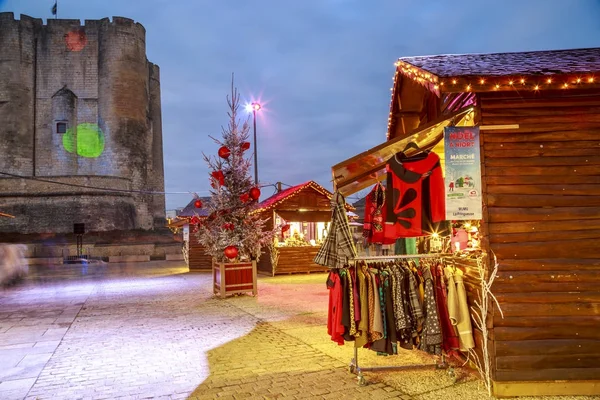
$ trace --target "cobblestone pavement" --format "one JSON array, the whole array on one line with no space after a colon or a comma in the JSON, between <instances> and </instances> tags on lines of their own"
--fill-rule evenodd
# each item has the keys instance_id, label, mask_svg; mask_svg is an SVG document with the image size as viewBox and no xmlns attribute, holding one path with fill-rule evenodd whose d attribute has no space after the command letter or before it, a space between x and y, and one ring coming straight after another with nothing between
<instances>
[{"instance_id":1,"label":"cobblestone pavement","mask_svg":"<svg viewBox=\"0 0 600 400\"><path fill-rule=\"evenodd\" d=\"M129 265L97 264L85 266L44 267L32 273L25 283L0 292L0 399L141 399L145 398L184 399L298 398L399 399L480 399L488 397L471 375L459 369L457 380L443 370L436 370L431 359L417 351L391 357L380 357L367 350L360 351L360 361L366 365L426 365L425 368L409 368L404 371L365 372L367 386L358 386L356 377L349 373L348 364L353 354L351 345L338 346L329 340L326 333L327 294L323 274L259 278L259 297L243 295L224 299L213 298L209 273L188 273L187 268L176 262L153 262Z\"/></svg>"}]
</instances>

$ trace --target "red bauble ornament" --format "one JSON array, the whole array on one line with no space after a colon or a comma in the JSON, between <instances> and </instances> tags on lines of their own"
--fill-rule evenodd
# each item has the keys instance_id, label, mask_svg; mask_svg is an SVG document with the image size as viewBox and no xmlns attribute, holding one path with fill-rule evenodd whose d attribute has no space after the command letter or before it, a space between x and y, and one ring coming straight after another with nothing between
<instances>
[{"instance_id":1,"label":"red bauble ornament","mask_svg":"<svg viewBox=\"0 0 600 400\"><path fill-rule=\"evenodd\" d=\"M211 174L212 178L214 178L217 182L218 180L219 185L223 186L224 184L224 177L225 179L223 172L220 170L216 171L213 171ZM215 187L214 182L213 182L210 184L214 187Z\"/></svg>"},{"instance_id":2,"label":"red bauble ornament","mask_svg":"<svg viewBox=\"0 0 600 400\"><path fill-rule=\"evenodd\" d=\"M247 193L243 193L245 194L240 195L240 199L243 203L247 203L245 202L249 201L249 194Z\"/></svg>"},{"instance_id":3,"label":"red bauble ornament","mask_svg":"<svg viewBox=\"0 0 600 400\"><path fill-rule=\"evenodd\" d=\"M219 148L218 153L219 157L226 159L230 156L231 152L229 148L225 146L223 146Z\"/></svg>"},{"instance_id":4,"label":"red bauble ornament","mask_svg":"<svg viewBox=\"0 0 600 400\"><path fill-rule=\"evenodd\" d=\"M223 224L222 228L226 230L234 230L234 226L233 223L226 223L224 224Z\"/></svg>"},{"instance_id":5,"label":"red bauble ornament","mask_svg":"<svg viewBox=\"0 0 600 400\"><path fill-rule=\"evenodd\" d=\"M249 196L254 200L258 200L260 196L261 192L259 188L255 187L252 187L249 192Z\"/></svg>"},{"instance_id":6,"label":"red bauble ornament","mask_svg":"<svg viewBox=\"0 0 600 400\"><path fill-rule=\"evenodd\" d=\"M231 246L227 246L224 250L224 253L227 258L232 259L236 258L238 255L238 250L236 246L230 245Z\"/></svg>"},{"instance_id":7,"label":"red bauble ornament","mask_svg":"<svg viewBox=\"0 0 600 400\"><path fill-rule=\"evenodd\" d=\"M282 226L281 231L283 233L284 233L290 229L290 225L288 224L286 224Z\"/></svg>"},{"instance_id":8,"label":"red bauble ornament","mask_svg":"<svg viewBox=\"0 0 600 400\"><path fill-rule=\"evenodd\" d=\"M241 150L244 151L249 149L250 147L250 143L248 142L243 142L241 145Z\"/></svg>"},{"instance_id":9,"label":"red bauble ornament","mask_svg":"<svg viewBox=\"0 0 600 400\"><path fill-rule=\"evenodd\" d=\"M194 203L195 208L201 208L202 206L202 201L198 199L198 201L197 199Z\"/></svg>"},{"instance_id":10,"label":"red bauble ornament","mask_svg":"<svg viewBox=\"0 0 600 400\"><path fill-rule=\"evenodd\" d=\"M197 216L193 216L190 220L190 223L195 225L199 223L199 218Z\"/></svg>"}]
</instances>

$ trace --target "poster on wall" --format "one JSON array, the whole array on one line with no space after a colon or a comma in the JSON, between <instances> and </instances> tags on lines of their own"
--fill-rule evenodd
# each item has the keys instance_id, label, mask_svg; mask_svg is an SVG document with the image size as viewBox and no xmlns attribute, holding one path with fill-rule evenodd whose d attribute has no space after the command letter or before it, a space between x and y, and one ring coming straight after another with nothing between
<instances>
[{"instance_id":1,"label":"poster on wall","mask_svg":"<svg viewBox=\"0 0 600 400\"><path fill-rule=\"evenodd\" d=\"M185 224L183 227L183 240L185 241L189 241L190 232L189 225L190 224Z\"/></svg>"},{"instance_id":2,"label":"poster on wall","mask_svg":"<svg viewBox=\"0 0 600 400\"><path fill-rule=\"evenodd\" d=\"M446 127L444 131L446 201L446 220L473 220L482 219L482 186L480 158L479 127Z\"/></svg>"}]
</instances>

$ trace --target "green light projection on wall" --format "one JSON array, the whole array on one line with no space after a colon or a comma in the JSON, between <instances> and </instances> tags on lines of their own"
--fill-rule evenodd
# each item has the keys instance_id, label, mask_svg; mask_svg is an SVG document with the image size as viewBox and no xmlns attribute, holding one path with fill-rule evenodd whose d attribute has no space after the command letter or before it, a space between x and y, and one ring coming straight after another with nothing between
<instances>
[{"instance_id":1,"label":"green light projection on wall","mask_svg":"<svg viewBox=\"0 0 600 400\"><path fill-rule=\"evenodd\" d=\"M85 123L77 125L77 142L76 151L79 156L89 158L96 158L102 154L105 144L105 139L104 134L97 124ZM67 152L72 153L75 151L75 135L72 128L69 128L63 136L63 146Z\"/></svg>"}]
</instances>

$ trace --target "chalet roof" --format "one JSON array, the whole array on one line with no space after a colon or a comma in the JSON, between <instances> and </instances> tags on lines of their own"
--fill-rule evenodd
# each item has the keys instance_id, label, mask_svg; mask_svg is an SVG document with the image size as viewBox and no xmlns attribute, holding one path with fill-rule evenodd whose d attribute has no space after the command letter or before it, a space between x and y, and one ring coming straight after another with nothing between
<instances>
[{"instance_id":1,"label":"chalet roof","mask_svg":"<svg viewBox=\"0 0 600 400\"><path fill-rule=\"evenodd\" d=\"M403 57L397 61L409 64L435 75L440 78L474 76L482 77L489 76L541 76L559 74L583 74L600 72L600 48L589 48L585 49L577 49L542 51L480 54L467 54Z\"/></svg>"},{"instance_id":2,"label":"chalet roof","mask_svg":"<svg viewBox=\"0 0 600 400\"><path fill-rule=\"evenodd\" d=\"M286 200L290 199L305 189L310 188L320 193L330 199L332 198L332 193L317 183L311 180L307 182L291 187L281 191L266 199L259 203L257 211L261 212L264 211L275 208ZM347 209L353 209L352 205L347 205Z\"/></svg>"},{"instance_id":3,"label":"chalet roof","mask_svg":"<svg viewBox=\"0 0 600 400\"><path fill-rule=\"evenodd\" d=\"M183 218L186 217L191 217L195 216L202 217L207 217L209 213L209 208L206 206L209 204L211 197L199 197L203 204L203 208L196 208L194 204L198 198L193 198L181 211L177 213L177 217Z\"/></svg>"}]
</instances>

